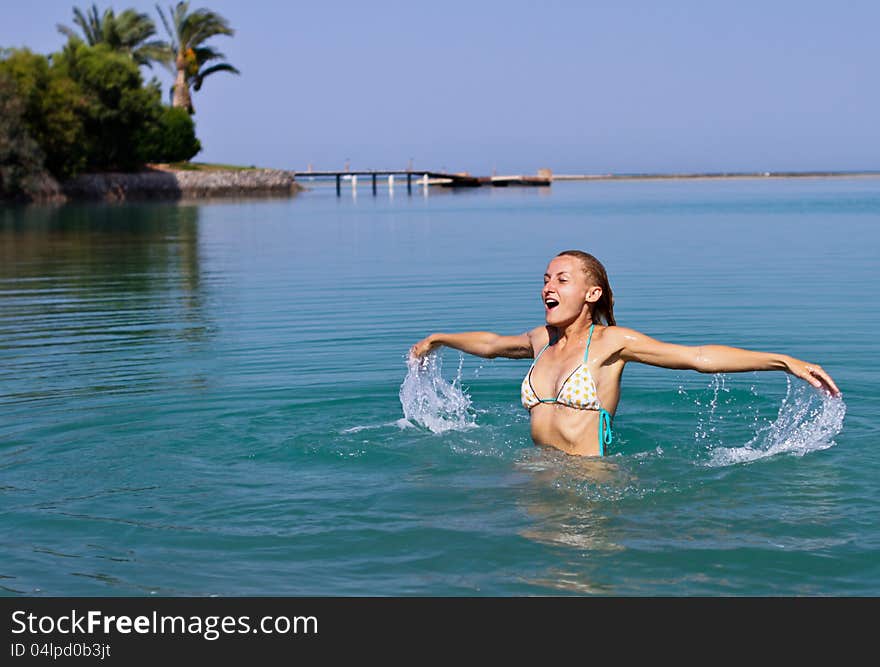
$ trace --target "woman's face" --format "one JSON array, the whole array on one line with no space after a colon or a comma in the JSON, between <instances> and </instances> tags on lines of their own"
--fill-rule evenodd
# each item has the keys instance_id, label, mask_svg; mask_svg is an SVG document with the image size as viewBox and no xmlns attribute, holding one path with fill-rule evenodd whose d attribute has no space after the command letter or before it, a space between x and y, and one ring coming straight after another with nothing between
<instances>
[{"instance_id":1,"label":"woman's face","mask_svg":"<svg viewBox=\"0 0 880 667\"><path fill-rule=\"evenodd\" d=\"M559 256L550 261L544 276L544 284L541 294L545 309L545 317L547 324L555 326L571 322L581 315L588 299L592 301L598 300L597 289L600 296L602 290L590 285L579 259L569 256Z\"/></svg>"}]
</instances>

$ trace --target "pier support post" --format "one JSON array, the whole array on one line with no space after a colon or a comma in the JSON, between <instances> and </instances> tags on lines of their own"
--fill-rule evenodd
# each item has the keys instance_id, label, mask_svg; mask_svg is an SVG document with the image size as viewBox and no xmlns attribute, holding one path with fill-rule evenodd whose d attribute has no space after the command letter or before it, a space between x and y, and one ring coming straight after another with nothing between
<instances>
[{"instance_id":1,"label":"pier support post","mask_svg":"<svg viewBox=\"0 0 880 667\"><path fill-rule=\"evenodd\" d=\"M412 193L412 175L411 173L407 173L407 192L410 196Z\"/></svg>"},{"instance_id":2,"label":"pier support post","mask_svg":"<svg viewBox=\"0 0 880 667\"><path fill-rule=\"evenodd\" d=\"M336 193L338 197L341 196L341 174L337 173L335 179L336 177Z\"/></svg>"},{"instance_id":3,"label":"pier support post","mask_svg":"<svg viewBox=\"0 0 880 667\"><path fill-rule=\"evenodd\" d=\"M377 176L375 172L372 175L372 194L375 196L377 193Z\"/></svg>"}]
</instances>

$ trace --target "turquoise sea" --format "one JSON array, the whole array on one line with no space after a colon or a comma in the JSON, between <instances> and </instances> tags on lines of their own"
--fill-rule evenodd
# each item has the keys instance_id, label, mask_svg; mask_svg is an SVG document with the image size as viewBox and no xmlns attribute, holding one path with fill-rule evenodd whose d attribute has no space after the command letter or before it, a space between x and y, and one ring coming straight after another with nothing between
<instances>
[{"instance_id":1,"label":"turquoise sea","mask_svg":"<svg viewBox=\"0 0 880 667\"><path fill-rule=\"evenodd\" d=\"M352 189L318 186L291 199L0 208L0 590L8 595L49 596L429 595L880 595L880 469L878 255L880 244L880 179L769 179L555 183L551 188L445 191ZM604 262L611 278L618 322L672 343L723 344L787 353L823 365L843 391L842 401L828 398L779 372L712 375L628 365L610 457L585 461L533 446L518 388L529 361L476 359L446 349L422 375L408 373L407 348L430 332L476 330L519 333L544 321L539 295L544 269L551 256L570 247L590 251Z\"/></svg>"}]
</instances>

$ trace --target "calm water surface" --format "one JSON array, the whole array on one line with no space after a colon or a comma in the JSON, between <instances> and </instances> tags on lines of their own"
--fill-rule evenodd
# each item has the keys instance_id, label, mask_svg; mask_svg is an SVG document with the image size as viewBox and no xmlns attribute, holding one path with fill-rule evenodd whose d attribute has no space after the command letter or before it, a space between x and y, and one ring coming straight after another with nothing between
<instances>
[{"instance_id":1,"label":"calm water surface","mask_svg":"<svg viewBox=\"0 0 880 667\"><path fill-rule=\"evenodd\" d=\"M9 595L728 595L880 595L879 447L877 261L880 238L880 179L556 183L551 189L387 194L318 188L293 199L186 204L81 205L0 209L0 587ZM828 400L781 373L709 375L631 365L626 370L611 455L599 461L576 459L532 446L518 388L529 361L474 359L446 349L438 374L468 406L432 430L404 416L405 351L431 331L484 330L515 334L542 323L541 278L549 257L568 247L591 251L609 268L619 323L678 344L720 343L783 352L823 364L844 391L843 402Z\"/></svg>"}]
</instances>

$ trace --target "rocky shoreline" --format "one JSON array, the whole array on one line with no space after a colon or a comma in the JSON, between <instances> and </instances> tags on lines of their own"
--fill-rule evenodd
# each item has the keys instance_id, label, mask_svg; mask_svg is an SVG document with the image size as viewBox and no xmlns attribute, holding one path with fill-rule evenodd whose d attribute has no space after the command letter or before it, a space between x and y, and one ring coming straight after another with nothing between
<instances>
[{"instance_id":1,"label":"rocky shoreline","mask_svg":"<svg viewBox=\"0 0 880 667\"><path fill-rule=\"evenodd\" d=\"M37 192L33 194L32 200L38 202L62 202L74 200L108 201L201 199L218 197L291 196L302 189L295 181L292 172L272 169L231 169L197 170L150 169L133 173L114 172L81 174L73 179L60 183L51 179L43 179Z\"/></svg>"}]
</instances>

